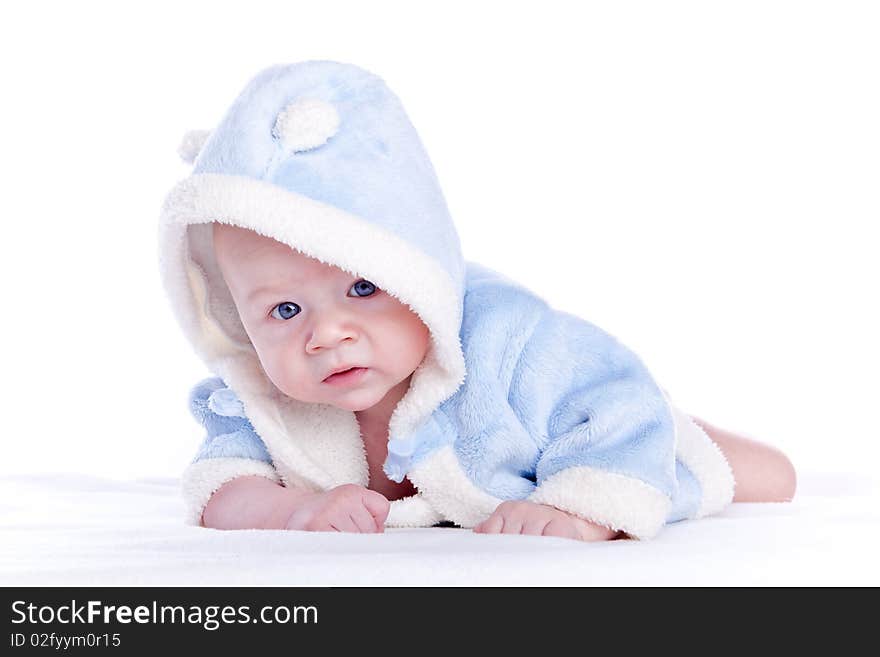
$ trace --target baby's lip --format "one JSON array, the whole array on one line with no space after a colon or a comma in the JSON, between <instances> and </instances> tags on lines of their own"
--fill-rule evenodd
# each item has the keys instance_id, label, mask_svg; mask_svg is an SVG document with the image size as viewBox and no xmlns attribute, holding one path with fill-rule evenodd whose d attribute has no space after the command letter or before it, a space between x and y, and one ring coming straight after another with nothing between
<instances>
[{"instance_id":1,"label":"baby's lip","mask_svg":"<svg viewBox=\"0 0 880 657\"><path fill-rule=\"evenodd\" d=\"M350 369L357 368L362 368L365 366L355 365L346 365L340 366L334 369L327 373L323 380L325 381L334 374L340 373Z\"/></svg>"}]
</instances>

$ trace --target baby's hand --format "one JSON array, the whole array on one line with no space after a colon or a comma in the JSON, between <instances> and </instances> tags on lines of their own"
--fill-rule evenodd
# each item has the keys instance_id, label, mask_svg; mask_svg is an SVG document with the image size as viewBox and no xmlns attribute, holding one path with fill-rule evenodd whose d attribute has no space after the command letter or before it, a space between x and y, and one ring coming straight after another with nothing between
<instances>
[{"instance_id":1,"label":"baby's hand","mask_svg":"<svg viewBox=\"0 0 880 657\"><path fill-rule=\"evenodd\" d=\"M390 509L390 503L382 494L354 484L345 484L324 492L304 494L298 501L286 524L286 529L313 531L332 531L362 533L380 533L384 531L384 523Z\"/></svg>"},{"instance_id":2,"label":"baby's hand","mask_svg":"<svg viewBox=\"0 0 880 657\"><path fill-rule=\"evenodd\" d=\"M527 501L506 501L499 505L490 517L474 527L473 531L479 533L493 534L497 533L554 536L586 541L611 540L622 534L552 507Z\"/></svg>"}]
</instances>

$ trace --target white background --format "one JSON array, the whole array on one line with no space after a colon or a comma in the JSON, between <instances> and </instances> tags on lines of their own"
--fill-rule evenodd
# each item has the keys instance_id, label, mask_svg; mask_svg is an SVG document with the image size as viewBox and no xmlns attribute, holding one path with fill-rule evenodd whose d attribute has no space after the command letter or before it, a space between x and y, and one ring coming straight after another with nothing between
<instances>
[{"instance_id":1,"label":"white background","mask_svg":"<svg viewBox=\"0 0 880 657\"><path fill-rule=\"evenodd\" d=\"M877 412L880 387L877 239L880 160L880 23L875 3L838 2L489 3L321 2L29 3L6 9L0 22L2 215L3 469L4 473L79 472L113 477L178 476L194 454L202 433L185 408L188 389L209 371L196 358L171 314L157 271L156 228L163 195L188 171L175 152L185 130L213 127L250 77L268 64L331 58L360 65L380 75L401 98L435 165L469 260L480 261L616 335L642 356L681 409L780 447L802 472L872 472L880 454Z\"/></svg>"}]
</instances>

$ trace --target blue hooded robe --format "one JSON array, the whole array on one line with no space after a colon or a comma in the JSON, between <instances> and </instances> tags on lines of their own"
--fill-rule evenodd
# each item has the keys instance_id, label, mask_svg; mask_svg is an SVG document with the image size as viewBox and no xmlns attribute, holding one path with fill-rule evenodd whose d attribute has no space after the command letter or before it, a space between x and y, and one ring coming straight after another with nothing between
<instances>
[{"instance_id":1,"label":"blue hooded robe","mask_svg":"<svg viewBox=\"0 0 880 657\"><path fill-rule=\"evenodd\" d=\"M386 526L430 526L442 520L473 528L505 500L522 499L552 506L640 539L653 538L665 523L717 513L732 501L734 480L720 448L687 415L675 408L636 354L589 321L555 309L520 284L484 266L463 260L458 237L431 163L400 102L380 78L356 66L330 61L310 61L266 68L247 85L212 132L190 134L185 146L194 171L169 192L162 210L159 234L160 270L177 319L195 349L214 375L192 388L189 407L208 434L182 479L190 524L199 524L207 500L222 484L240 475L259 475L281 484L320 491L348 483L370 485L366 456L355 413L329 405L300 402L281 393L264 373L213 256L211 221L249 228L370 282L409 306L431 331L429 351L391 417L385 474L397 483L408 477L418 493L392 502Z\"/></svg>"}]
</instances>

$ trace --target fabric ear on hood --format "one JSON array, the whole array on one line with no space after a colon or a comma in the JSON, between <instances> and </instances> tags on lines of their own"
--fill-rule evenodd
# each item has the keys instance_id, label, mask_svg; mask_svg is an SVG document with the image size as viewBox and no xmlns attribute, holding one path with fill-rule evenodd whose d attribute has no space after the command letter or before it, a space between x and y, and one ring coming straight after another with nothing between
<instances>
[{"instance_id":1,"label":"fabric ear on hood","mask_svg":"<svg viewBox=\"0 0 880 657\"><path fill-rule=\"evenodd\" d=\"M367 466L362 447L352 450L360 439L355 414L327 405L302 403L281 394L265 375L219 271L213 253L211 222L220 222L254 230L321 261L367 279L409 306L430 329L431 343L426 358L413 375L409 391L396 408L390 422L389 436L403 439L464 383L465 369L459 334L462 319L465 267L458 238L431 163L400 102L379 77L353 65L327 61L311 61L265 68L244 88L215 129L191 134L180 149L182 158L193 157L193 172L168 193L161 214L159 236L160 269L176 318L206 366L235 390L253 424L272 452L284 457L275 462L297 463L297 472L281 464L278 470L287 483L325 488L366 478Z\"/></svg>"}]
</instances>

